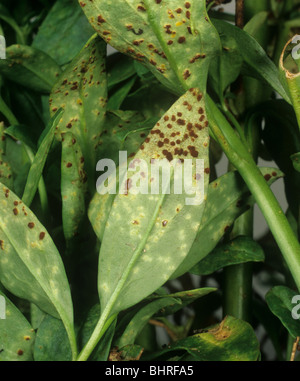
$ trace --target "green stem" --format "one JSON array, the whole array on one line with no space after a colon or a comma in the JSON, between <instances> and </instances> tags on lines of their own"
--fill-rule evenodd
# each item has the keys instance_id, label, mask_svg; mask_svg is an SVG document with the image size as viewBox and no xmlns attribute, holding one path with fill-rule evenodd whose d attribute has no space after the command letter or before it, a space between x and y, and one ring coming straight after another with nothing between
<instances>
[{"instance_id":1,"label":"green stem","mask_svg":"<svg viewBox=\"0 0 300 381\"><path fill-rule=\"evenodd\" d=\"M224 269L224 284L225 290L223 298L224 308L224 316L229 315L249 322L251 321L252 295L252 270L253 266L251 262L246 264L233 265Z\"/></svg>"},{"instance_id":2,"label":"green stem","mask_svg":"<svg viewBox=\"0 0 300 381\"><path fill-rule=\"evenodd\" d=\"M287 264L297 286L300 291L300 245L279 204L273 193L255 163L251 155L232 129L224 116L212 100L207 95L207 109L210 123L210 127L231 163L237 168L255 199L263 214Z\"/></svg>"}]
</instances>

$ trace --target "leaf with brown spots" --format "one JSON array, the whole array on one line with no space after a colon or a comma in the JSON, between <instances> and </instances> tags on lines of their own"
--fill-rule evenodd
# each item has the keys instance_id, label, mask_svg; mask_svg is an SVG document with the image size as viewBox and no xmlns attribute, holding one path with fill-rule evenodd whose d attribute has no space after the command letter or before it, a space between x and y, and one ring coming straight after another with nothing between
<instances>
[{"instance_id":1,"label":"leaf with brown spots","mask_svg":"<svg viewBox=\"0 0 300 381\"><path fill-rule=\"evenodd\" d=\"M62 260L58 251L52 239L47 231L30 209L11 191L0 183L0 241L2 241L0 252L0 281L12 294L36 304L39 308L57 318L62 319L69 336L74 351L73 312L73 307L69 285Z\"/></svg>"},{"instance_id":2,"label":"leaf with brown spots","mask_svg":"<svg viewBox=\"0 0 300 381\"><path fill-rule=\"evenodd\" d=\"M182 194L174 194L174 176L171 170L171 178L166 180L166 187L170 186L170 194L164 194L160 189L159 194L134 194L130 192L130 188L134 183L134 177L147 172L144 181L150 187L161 181L154 173L150 173L150 164L152 159L182 160L190 159L193 164L193 175L196 170L196 158L204 160L204 169L209 167L208 157L209 135L208 128L203 125L199 129L199 115L190 111L187 104L196 109L201 107L205 109L204 100L199 91L195 89L191 89L175 103L153 128L135 156L129 167L128 180L120 186L123 194L118 194L115 198L107 221L100 252L99 267L99 291L102 311L118 312L135 304L165 283L187 255L194 240L200 224L205 202L195 205L186 205L188 196L184 187ZM209 179L209 175L202 173L204 185L204 193L201 201L206 199L206 195ZM186 126L190 123L196 136L186 133ZM142 158L147 168L139 168L139 162ZM176 116L171 128L167 127L172 116ZM158 146L159 141L165 142L162 148ZM190 229L185 229L185 224L189 224ZM193 177L193 186L197 182ZM118 231L118 240L114 239ZM181 116L177 120L179 112ZM171 145L175 140L175 145Z\"/></svg>"},{"instance_id":3,"label":"leaf with brown spots","mask_svg":"<svg viewBox=\"0 0 300 381\"><path fill-rule=\"evenodd\" d=\"M81 51L68 66L60 77L52 90L50 105L50 110L52 114L59 108L64 108L64 113L58 125L56 136L59 141L62 133L71 132L74 136L81 148L85 161L85 167L88 177L90 188L94 188L95 181L93 179L95 171L98 144L103 125L106 110L107 98L107 87L105 62L106 50L106 44L98 37L95 34L87 43Z\"/></svg>"},{"instance_id":4,"label":"leaf with brown spots","mask_svg":"<svg viewBox=\"0 0 300 381\"><path fill-rule=\"evenodd\" d=\"M175 342L159 352L142 357L144 361L152 360L156 360L172 358L176 352L185 353L181 358L182 361L188 360L199 361L258 361L260 354L260 346L255 333L251 325L244 321L228 316L218 325L202 330L197 334Z\"/></svg>"},{"instance_id":5,"label":"leaf with brown spots","mask_svg":"<svg viewBox=\"0 0 300 381\"><path fill-rule=\"evenodd\" d=\"M84 164L81 159L82 155L80 147L77 141L71 132L63 134L62 147L61 170L61 185L62 207L62 216L64 234L67 241L71 240L78 232L85 214L85 209L86 181L86 175L84 169Z\"/></svg>"},{"instance_id":6,"label":"leaf with brown spots","mask_svg":"<svg viewBox=\"0 0 300 381\"><path fill-rule=\"evenodd\" d=\"M158 3L152 0L146 0L142 1L136 0L125 1L121 0L107 1L95 0L86 2L84 7L82 8L93 27L102 38L118 50L145 64L163 84L177 94L182 94L188 87L197 87L202 88L206 81L210 60L215 57L221 47L218 34L208 18L205 0L165 0Z\"/></svg>"},{"instance_id":7,"label":"leaf with brown spots","mask_svg":"<svg viewBox=\"0 0 300 381\"><path fill-rule=\"evenodd\" d=\"M7 296L0 291L0 301L5 300L5 306L6 314L5 319L0 319L0 361L32 361L33 346L35 338L35 333L27 320L20 311L7 297Z\"/></svg>"},{"instance_id":8,"label":"leaf with brown spots","mask_svg":"<svg viewBox=\"0 0 300 381\"><path fill-rule=\"evenodd\" d=\"M7 59L0 59L0 74L12 81L20 85L41 93L49 94L57 79L57 78L61 73L61 69L58 65L52 58L42 51L29 46L21 45L12 45L7 48Z\"/></svg>"},{"instance_id":9,"label":"leaf with brown spots","mask_svg":"<svg viewBox=\"0 0 300 381\"><path fill-rule=\"evenodd\" d=\"M217 245L225 233L225 227L230 227L238 217L247 211L250 207L254 206L255 202L254 198L250 194L248 188L237 171L225 174L210 184L208 190L208 194L206 206L201 225L198 232L195 240L188 255L173 275L171 279L176 279L188 271L198 273L197 268L197 263L207 256ZM260 170L264 176L269 176L268 184L270 185L283 176L281 171L273 168L261 167Z\"/></svg>"}]
</instances>

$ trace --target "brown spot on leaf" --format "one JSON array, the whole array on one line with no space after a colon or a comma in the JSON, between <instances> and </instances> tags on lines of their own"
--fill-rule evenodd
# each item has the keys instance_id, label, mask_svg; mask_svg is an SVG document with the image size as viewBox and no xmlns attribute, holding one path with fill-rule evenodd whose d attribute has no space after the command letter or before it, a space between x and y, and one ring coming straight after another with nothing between
<instances>
[{"instance_id":1,"label":"brown spot on leaf","mask_svg":"<svg viewBox=\"0 0 300 381\"><path fill-rule=\"evenodd\" d=\"M44 239L46 234L44 233L46 232L41 232L39 236L39 239L42 240Z\"/></svg>"},{"instance_id":2,"label":"brown spot on leaf","mask_svg":"<svg viewBox=\"0 0 300 381\"><path fill-rule=\"evenodd\" d=\"M106 20L101 16L103 15L99 15L97 19L99 21L97 22L101 24L106 22Z\"/></svg>"}]
</instances>

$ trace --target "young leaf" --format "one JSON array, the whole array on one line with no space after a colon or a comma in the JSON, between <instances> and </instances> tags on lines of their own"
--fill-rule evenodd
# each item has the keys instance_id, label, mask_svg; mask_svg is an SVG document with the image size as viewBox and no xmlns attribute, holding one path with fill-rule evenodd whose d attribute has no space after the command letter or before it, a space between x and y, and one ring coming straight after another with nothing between
<instances>
[{"instance_id":1,"label":"young leaf","mask_svg":"<svg viewBox=\"0 0 300 381\"><path fill-rule=\"evenodd\" d=\"M134 64L135 61L129 57L118 52L107 57L107 71L108 89L111 90L114 86L118 85L122 82L127 80L136 75L136 72Z\"/></svg>"},{"instance_id":2,"label":"young leaf","mask_svg":"<svg viewBox=\"0 0 300 381\"><path fill-rule=\"evenodd\" d=\"M61 320L55 318L47 314L44 318L37 331L36 338L34 346L34 361L72 361L72 354L66 330Z\"/></svg>"},{"instance_id":3,"label":"young leaf","mask_svg":"<svg viewBox=\"0 0 300 381\"><path fill-rule=\"evenodd\" d=\"M133 86L136 81L136 76L134 76L122 84L122 86L114 92L112 96L110 97L107 105L108 109L113 110L119 110L123 102L126 98Z\"/></svg>"},{"instance_id":4,"label":"young leaf","mask_svg":"<svg viewBox=\"0 0 300 381\"><path fill-rule=\"evenodd\" d=\"M57 80L57 77L61 74L61 70L54 60L40 50L24 45L11 45L7 50L7 59L0 59L0 74L14 82L37 92L46 93L50 93L53 86Z\"/></svg>"},{"instance_id":5,"label":"young leaf","mask_svg":"<svg viewBox=\"0 0 300 381\"><path fill-rule=\"evenodd\" d=\"M190 270L191 273L199 275L208 275L213 273L218 270L227 266L249 262L259 262L264 261L264 253L260 245L251 238L246 236L240 236L229 242L224 244L220 246L215 249L207 256L203 259L195 266Z\"/></svg>"},{"instance_id":6,"label":"young leaf","mask_svg":"<svg viewBox=\"0 0 300 381\"><path fill-rule=\"evenodd\" d=\"M202 88L206 81L209 62L220 48L218 34L210 22L206 10L206 0L192 0L188 1L178 0L158 1L144 0L141 4L139 0L128 1L116 0L113 9L109 3L98 0L91 1L80 1L83 10L94 28L103 38L107 42L120 51L145 64L150 71L167 87L177 94L182 94L188 87L197 87Z\"/></svg>"},{"instance_id":7,"label":"young leaf","mask_svg":"<svg viewBox=\"0 0 300 381\"><path fill-rule=\"evenodd\" d=\"M94 189L95 185L93 178L96 164L96 151L98 147L99 139L102 130L106 107L107 97L106 74L105 65L106 45L99 37L93 36L65 70L54 87L50 98L51 110L52 114L62 107L65 111L59 123L57 131L57 138L61 141L61 134L68 132L72 133L80 146L82 151L86 166L90 187Z\"/></svg>"},{"instance_id":8,"label":"young leaf","mask_svg":"<svg viewBox=\"0 0 300 381\"><path fill-rule=\"evenodd\" d=\"M80 147L72 133L64 133L62 141L61 177L62 212L64 234L67 241L73 238L78 232L80 225L85 214L86 175L83 168L82 154Z\"/></svg>"},{"instance_id":9,"label":"young leaf","mask_svg":"<svg viewBox=\"0 0 300 381\"><path fill-rule=\"evenodd\" d=\"M225 233L238 217L254 205L255 201L250 195L249 191L238 172L229 172L209 185L207 203L201 225L194 242L186 258L172 276L172 279L175 279L188 271L211 252L216 246ZM277 169L269 168L259 168L270 185L279 178L283 176L282 172Z\"/></svg>"},{"instance_id":10,"label":"young leaf","mask_svg":"<svg viewBox=\"0 0 300 381\"><path fill-rule=\"evenodd\" d=\"M260 355L259 347L259 343L251 326L247 323L230 316L228 316L218 325L207 329L200 333L182 340L178 341L157 353L142 357L144 361L151 360L165 360L173 356L179 352L185 351L191 355L194 361L257 361Z\"/></svg>"},{"instance_id":11,"label":"young leaf","mask_svg":"<svg viewBox=\"0 0 300 381\"><path fill-rule=\"evenodd\" d=\"M35 337L35 333L31 326L23 315L4 294L0 290L0 298L5 299L5 319L0 319L0 361L32 361L32 354Z\"/></svg>"},{"instance_id":12,"label":"young leaf","mask_svg":"<svg viewBox=\"0 0 300 381\"><path fill-rule=\"evenodd\" d=\"M76 0L60 0L55 3L40 27L37 34L34 39L32 46L45 52L51 57L60 65L64 65L70 62L79 52L86 42L93 35L93 30L82 13L81 9Z\"/></svg>"},{"instance_id":13,"label":"young leaf","mask_svg":"<svg viewBox=\"0 0 300 381\"><path fill-rule=\"evenodd\" d=\"M198 205L186 205L187 195L183 189L182 194L135 194L128 192L134 177L131 167L126 184L120 185L123 194L118 194L115 199L106 226L100 252L99 265L99 290L102 312L116 313L135 304L165 283L183 260L188 253L200 224L205 202ZM197 90L192 89L180 98L153 129L136 155L132 164L137 171L139 159L143 159L149 167L151 159L166 158L170 161L174 159L191 159L195 166L195 157L201 158L204 162L203 172L204 190L204 201L207 191L209 174L208 151L209 141L208 126L205 120L204 101L201 93ZM160 179L148 175L146 179L148 185ZM174 178L170 184L168 180L166 185L173 193ZM183 229L183 218L191 228L187 230ZM142 176L143 168L139 168L138 174ZM128 216L125 220L121 218L122 214ZM114 239L117 230L118 240ZM123 186L128 190L123 192ZM193 174L197 180L197 174Z\"/></svg>"},{"instance_id":14,"label":"young leaf","mask_svg":"<svg viewBox=\"0 0 300 381\"><path fill-rule=\"evenodd\" d=\"M169 298L171 297L181 301L181 304L176 303L172 305L166 307L162 310L157 313L156 316L166 316L171 315L175 313L179 310L185 307L194 302L198 299L218 290L216 288L204 287L206 288L195 289L193 290L183 291L171 294L156 294L152 295L147 299L151 300L161 298Z\"/></svg>"},{"instance_id":15,"label":"young leaf","mask_svg":"<svg viewBox=\"0 0 300 381\"><path fill-rule=\"evenodd\" d=\"M40 145L32 163L28 176L24 192L22 199L24 203L28 206L30 206L34 198L39 182L41 178L45 163L52 143L54 138L55 131L60 120L63 112L63 110L58 110L49 123L44 137Z\"/></svg>"},{"instance_id":16,"label":"young leaf","mask_svg":"<svg viewBox=\"0 0 300 381\"><path fill-rule=\"evenodd\" d=\"M237 79L241 71L243 60L238 45L236 41L232 35L224 34L220 34L220 38L222 46L222 50L220 54L216 59L212 60L209 70L210 83L211 83L216 93L222 96L227 87Z\"/></svg>"},{"instance_id":17,"label":"young leaf","mask_svg":"<svg viewBox=\"0 0 300 381\"><path fill-rule=\"evenodd\" d=\"M139 310L138 312L129 323L119 340L115 344L120 348L121 348L127 345L134 344L137 337L143 329L150 319L156 312L169 306L169 305L180 304L180 300L170 297L162 298L151 302L144 307Z\"/></svg>"},{"instance_id":18,"label":"young leaf","mask_svg":"<svg viewBox=\"0 0 300 381\"><path fill-rule=\"evenodd\" d=\"M0 186L0 280L7 289L14 294L19 297L30 301L46 312L55 317L62 319L73 345L72 349L75 354L73 327L73 308L69 285L62 260L49 234L31 211L14 193L1 184Z\"/></svg>"},{"instance_id":19,"label":"young leaf","mask_svg":"<svg viewBox=\"0 0 300 381\"><path fill-rule=\"evenodd\" d=\"M213 23L220 34L232 37L236 41L239 51L248 67L251 68L249 72L259 76L261 80L265 81L289 103L291 102L289 96L279 80L279 72L275 65L267 55L265 51L255 39L243 30L229 23L214 18Z\"/></svg>"},{"instance_id":20,"label":"young leaf","mask_svg":"<svg viewBox=\"0 0 300 381\"><path fill-rule=\"evenodd\" d=\"M266 301L270 309L274 315L278 317L290 334L292 336L295 338L300 336L300 331L299 312L298 314L299 308L296 308L295 316L293 316L293 311L294 307L297 307L297 303L300 301L297 299L298 295L296 292L284 286L276 286L269 291L266 296ZM296 298L296 303L295 305L294 298Z\"/></svg>"}]
</instances>

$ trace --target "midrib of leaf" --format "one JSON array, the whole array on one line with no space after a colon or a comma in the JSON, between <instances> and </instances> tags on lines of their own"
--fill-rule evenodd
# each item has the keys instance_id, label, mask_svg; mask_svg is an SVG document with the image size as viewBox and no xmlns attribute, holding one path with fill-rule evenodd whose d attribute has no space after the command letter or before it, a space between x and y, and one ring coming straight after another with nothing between
<instances>
[{"instance_id":1,"label":"midrib of leaf","mask_svg":"<svg viewBox=\"0 0 300 381\"><path fill-rule=\"evenodd\" d=\"M113 293L104 309L102 313L95 329L89 341L84 348L78 357L77 361L86 361L93 350L105 332L102 331L108 319L112 317L111 315L115 304L121 291L127 280L146 243L155 224L160 209L166 196L163 191L160 196L154 212L143 238L134 252L130 261L124 271Z\"/></svg>"}]
</instances>

